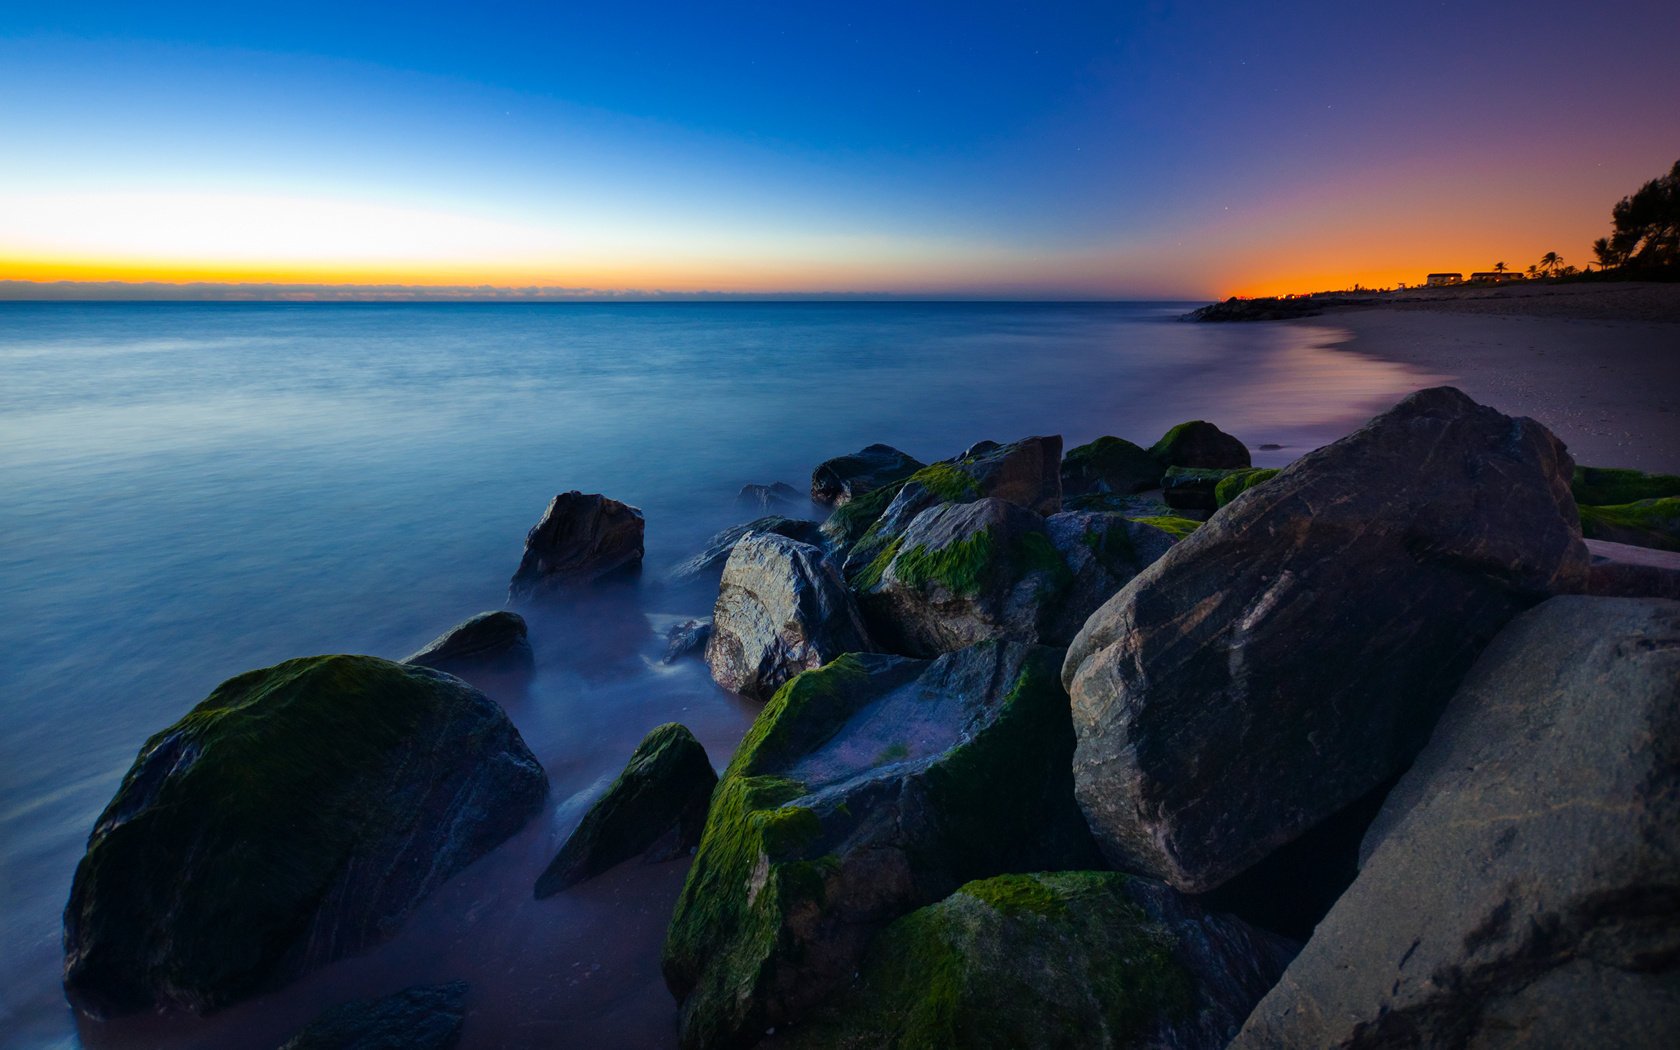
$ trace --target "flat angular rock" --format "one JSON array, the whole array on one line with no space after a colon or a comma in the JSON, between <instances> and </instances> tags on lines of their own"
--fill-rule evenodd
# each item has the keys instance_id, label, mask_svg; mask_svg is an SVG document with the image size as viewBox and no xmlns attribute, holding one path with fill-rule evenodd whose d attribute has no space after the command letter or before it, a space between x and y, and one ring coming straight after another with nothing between
<instances>
[{"instance_id":1,"label":"flat angular rock","mask_svg":"<svg viewBox=\"0 0 1680 1050\"><path fill-rule=\"evenodd\" d=\"M1246 468L1252 466L1250 454L1241 441L1208 422L1196 420L1177 425L1168 431L1149 451L1164 468L1174 467L1229 469Z\"/></svg>"},{"instance_id":2,"label":"flat angular rock","mask_svg":"<svg viewBox=\"0 0 1680 1050\"><path fill-rule=\"evenodd\" d=\"M166 1007L205 1013L276 986L312 968L364 950L389 936L428 893L520 829L541 807L548 785L543 771L499 706L458 679L430 669L359 656L325 656L294 660L229 679L178 723L150 738L91 833L64 913L65 989L73 1005L98 1017Z\"/></svg>"},{"instance_id":3,"label":"flat angular rock","mask_svg":"<svg viewBox=\"0 0 1680 1050\"><path fill-rule=\"evenodd\" d=\"M1680 1026L1680 724L1680 604L1674 601L1557 597L1516 619L1486 650L1444 714L1428 746L1388 799L1366 837L1361 872L1232 1045L1238 1048L1448 1046L1668 1046Z\"/></svg>"},{"instance_id":4,"label":"flat angular rock","mask_svg":"<svg viewBox=\"0 0 1680 1050\"><path fill-rule=\"evenodd\" d=\"M1211 914L1159 883L1110 872L1081 871L1000 876L966 884L948 898L894 921L872 945L855 979L810 1022L790 1029L787 1044L803 1048L911 1046L1051 1050L1075 1047L1221 1049L1294 955L1295 946L1228 916Z\"/></svg>"},{"instance_id":5,"label":"flat angular rock","mask_svg":"<svg viewBox=\"0 0 1680 1050\"><path fill-rule=\"evenodd\" d=\"M1068 768L1073 739L1056 673L1057 651L1005 643L987 643L928 662L877 654L851 654L794 680L778 692L749 732L714 795L706 830L675 910L663 955L666 981L681 1004L684 1047L749 1045L770 1028L795 1020L850 978L871 935L893 919L944 897L968 880L1004 872L1087 865L1093 852L1071 797Z\"/></svg>"},{"instance_id":6,"label":"flat angular rock","mask_svg":"<svg viewBox=\"0 0 1680 1050\"><path fill-rule=\"evenodd\" d=\"M1133 443L1113 436L1105 436L1067 452L1060 467L1064 497L1092 494L1111 494L1123 495L1141 492L1159 487L1163 469L1152 453Z\"/></svg>"},{"instance_id":7,"label":"flat angular rock","mask_svg":"<svg viewBox=\"0 0 1680 1050\"><path fill-rule=\"evenodd\" d=\"M886 648L912 656L931 657L995 637L1037 643L1061 608L1058 599L1073 577L1046 532L1045 518L1000 499L984 498L974 502L941 504L920 514L904 534L879 555L876 563L852 579L872 634Z\"/></svg>"},{"instance_id":8,"label":"flat angular rock","mask_svg":"<svg viewBox=\"0 0 1680 1050\"><path fill-rule=\"evenodd\" d=\"M465 1019L464 1001L470 986L462 980L443 985L413 987L387 997L349 1002L327 1011L283 1045L279 1050L450 1050L459 1043Z\"/></svg>"},{"instance_id":9,"label":"flat angular rock","mask_svg":"<svg viewBox=\"0 0 1680 1050\"><path fill-rule=\"evenodd\" d=\"M644 525L641 510L598 494L585 494L575 490L555 496L537 525L528 532L524 557L510 584L510 598L539 597L637 570L642 562Z\"/></svg>"},{"instance_id":10,"label":"flat angular rock","mask_svg":"<svg viewBox=\"0 0 1680 1050\"><path fill-rule=\"evenodd\" d=\"M1591 595L1610 597L1651 597L1680 599L1680 552L1664 551L1600 540L1587 539L1586 544L1591 557L1586 592Z\"/></svg>"},{"instance_id":11,"label":"flat angular rock","mask_svg":"<svg viewBox=\"0 0 1680 1050\"><path fill-rule=\"evenodd\" d=\"M856 453L827 460L813 470L810 489L810 499L817 503L841 506L872 491L903 480L926 465L887 444L871 444Z\"/></svg>"},{"instance_id":12,"label":"flat angular rock","mask_svg":"<svg viewBox=\"0 0 1680 1050\"><path fill-rule=\"evenodd\" d=\"M636 748L623 771L591 807L536 883L535 896L541 900L639 855L656 862L683 856L698 843L717 777L703 748L686 727L670 722L651 731Z\"/></svg>"},{"instance_id":13,"label":"flat angular rock","mask_svg":"<svg viewBox=\"0 0 1680 1050\"><path fill-rule=\"evenodd\" d=\"M714 679L725 688L754 699L768 699L784 682L801 672L819 666L843 654L872 648L855 602L840 576L838 567L816 547L774 534L749 533L737 542L726 562L713 615L713 628L705 653Z\"/></svg>"},{"instance_id":14,"label":"flat angular rock","mask_svg":"<svg viewBox=\"0 0 1680 1050\"><path fill-rule=\"evenodd\" d=\"M455 673L459 671L517 671L530 669L534 663L525 620L515 612L496 610L478 614L453 628L401 662Z\"/></svg>"},{"instance_id":15,"label":"flat angular rock","mask_svg":"<svg viewBox=\"0 0 1680 1050\"><path fill-rule=\"evenodd\" d=\"M671 574L674 579L700 579L721 574L723 567L736 543L748 533L772 533L788 537L803 543L821 546L825 540L819 523L775 515L771 515L725 529L712 536L700 553L677 566Z\"/></svg>"},{"instance_id":16,"label":"flat angular rock","mask_svg":"<svg viewBox=\"0 0 1680 1050\"><path fill-rule=\"evenodd\" d=\"M1113 865L1159 878L1188 893L1209 891L1405 768L1479 651L1513 616L1553 594L1585 588L1588 562L1568 488L1572 464L1560 442L1533 420L1507 418L1448 387L1417 392L1352 435L1308 455L1230 505L1145 570L1089 619L1070 647L1064 669L1079 738L1074 771L1081 806Z\"/></svg>"}]
</instances>

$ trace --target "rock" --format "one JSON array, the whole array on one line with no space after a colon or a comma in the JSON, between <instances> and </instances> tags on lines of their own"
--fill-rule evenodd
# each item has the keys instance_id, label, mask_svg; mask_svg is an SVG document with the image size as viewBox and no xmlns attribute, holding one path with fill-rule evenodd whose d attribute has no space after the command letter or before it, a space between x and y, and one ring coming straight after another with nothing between
<instances>
[{"instance_id":1,"label":"rock","mask_svg":"<svg viewBox=\"0 0 1680 1050\"><path fill-rule=\"evenodd\" d=\"M1174 529L1146 521L1131 520L1118 513L1063 512L1044 520L1049 539L1071 574L1071 582L1061 590L1043 631L1044 641L1065 646L1078 632L1086 620L1135 576L1167 552L1180 536Z\"/></svg>"},{"instance_id":2,"label":"rock","mask_svg":"<svg viewBox=\"0 0 1680 1050\"><path fill-rule=\"evenodd\" d=\"M1443 716L1428 746L1388 799L1365 841L1361 872L1282 979L1251 1016L1233 1047L1546 1046L1666 1046L1680 1027L1680 731L1680 602L1557 597L1516 619L1483 654Z\"/></svg>"},{"instance_id":3,"label":"rock","mask_svg":"<svg viewBox=\"0 0 1680 1050\"><path fill-rule=\"evenodd\" d=\"M1158 883L1111 872L1062 872L1000 876L966 884L948 898L896 920L872 944L854 981L810 1022L791 1030L788 1046L816 1048L908 1046L1051 1050L1081 1046L1222 1049L1294 954L1294 946L1227 916L1213 915Z\"/></svg>"},{"instance_id":4,"label":"rock","mask_svg":"<svg viewBox=\"0 0 1680 1050\"><path fill-rule=\"evenodd\" d=\"M1572 492L1578 504L1597 506L1625 504L1641 500L1680 497L1680 476L1646 473L1629 469L1585 467L1577 466L1572 475Z\"/></svg>"},{"instance_id":5,"label":"rock","mask_svg":"<svg viewBox=\"0 0 1680 1050\"><path fill-rule=\"evenodd\" d=\"M1232 471L1219 481L1215 490L1215 500L1217 507L1222 508L1243 492L1276 476L1280 470L1269 468L1252 468Z\"/></svg>"},{"instance_id":6,"label":"rock","mask_svg":"<svg viewBox=\"0 0 1680 1050\"><path fill-rule=\"evenodd\" d=\"M1150 452L1131 442L1113 436L1105 436L1067 452L1061 467L1061 478L1064 497L1100 493L1131 494L1159 487L1162 474L1161 465Z\"/></svg>"},{"instance_id":7,"label":"rock","mask_svg":"<svg viewBox=\"0 0 1680 1050\"><path fill-rule=\"evenodd\" d=\"M524 557L510 584L510 598L537 597L639 569L643 555L643 515L638 509L597 494L584 494L575 490L555 496L537 525L528 533Z\"/></svg>"},{"instance_id":8,"label":"rock","mask_svg":"<svg viewBox=\"0 0 1680 1050\"><path fill-rule=\"evenodd\" d=\"M1353 434L1307 455L1229 506L1155 562L1091 617L1070 647L1064 669L1079 738L1074 771L1081 805L1108 859L1116 867L1158 877L1189 893L1209 891L1406 767L1476 654L1511 617L1554 593L1578 592L1586 586L1587 562L1568 488L1571 464L1560 442L1533 420L1508 418L1449 388L1418 391Z\"/></svg>"},{"instance_id":9,"label":"rock","mask_svg":"<svg viewBox=\"0 0 1680 1050\"><path fill-rule=\"evenodd\" d=\"M1049 538L1043 517L999 499L986 498L970 503L945 503L927 510L852 580L872 635L891 650L921 657L938 656L995 637L1037 643L1060 607L1057 599L1073 578Z\"/></svg>"},{"instance_id":10,"label":"rock","mask_svg":"<svg viewBox=\"0 0 1680 1050\"><path fill-rule=\"evenodd\" d=\"M1174 516L1174 511L1165 503L1159 488L1144 493L1129 495L1121 495L1109 493L1094 493L1069 497L1064 500L1063 511L1096 512L1116 512L1131 518L1142 518L1156 516Z\"/></svg>"},{"instance_id":11,"label":"rock","mask_svg":"<svg viewBox=\"0 0 1680 1050\"><path fill-rule=\"evenodd\" d=\"M1578 508L1582 532L1588 538L1663 550L1680 551L1680 498L1668 497L1659 499L1647 499L1619 505L1595 506L1583 505Z\"/></svg>"},{"instance_id":12,"label":"rock","mask_svg":"<svg viewBox=\"0 0 1680 1050\"><path fill-rule=\"evenodd\" d=\"M1239 440L1223 432L1211 423L1197 420L1180 424L1172 428L1149 450L1163 468L1175 466L1197 468L1236 469L1252 467L1249 451Z\"/></svg>"},{"instance_id":13,"label":"rock","mask_svg":"<svg viewBox=\"0 0 1680 1050\"><path fill-rule=\"evenodd\" d=\"M1053 650L1007 643L984 643L928 662L879 654L850 654L795 679L778 692L752 727L715 792L707 826L669 927L663 962L666 981L681 1004L682 1045L689 1047L733 1046L754 1042L766 1029L794 1021L850 978L870 937L888 922L945 896L969 880L1003 872L1089 865L1093 852L1071 797L1068 764L1073 742Z\"/></svg>"},{"instance_id":14,"label":"rock","mask_svg":"<svg viewBox=\"0 0 1680 1050\"><path fill-rule=\"evenodd\" d=\"M1663 551L1600 540L1586 540L1591 559L1586 592L1591 595L1613 597L1651 597L1680 599L1680 552Z\"/></svg>"},{"instance_id":15,"label":"rock","mask_svg":"<svg viewBox=\"0 0 1680 1050\"><path fill-rule=\"evenodd\" d=\"M712 624L710 618L704 619L692 619L673 625L667 633L667 646L662 662L669 665L692 653L703 654L705 646L712 634Z\"/></svg>"},{"instance_id":16,"label":"rock","mask_svg":"<svg viewBox=\"0 0 1680 1050\"><path fill-rule=\"evenodd\" d=\"M768 516L720 531L709 539L704 550L675 568L671 574L674 579L697 579L720 574L724 565L737 542L748 533L771 533L788 537L803 543L821 546L825 539L819 523L779 516Z\"/></svg>"},{"instance_id":17,"label":"rock","mask_svg":"<svg viewBox=\"0 0 1680 1050\"><path fill-rule=\"evenodd\" d=\"M457 678L430 669L359 656L324 656L294 660L229 679L180 721L150 739L96 823L75 876L64 917L65 989L73 1005L98 1017L173 1006L205 1014L384 940L427 894L520 829L541 807L548 787L545 774L499 706Z\"/></svg>"},{"instance_id":18,"label":"rock","mask_svg":"<svg viewBox=\"0 0 1680 1050\"><path fill-rule=\"evenodd\" d=\"M861 616L834 563L819 548L778 535L749 533L736 544L725 565L713 616L713 630L705 652L714 679L725 688L755 699L766 699L796 673L820 666L844 653L872 649Z\"/></svg>"},{"instance_id":19,"label":"rock","mask_svg":"<svg viewBox=\"0 0 1680 1050\"><path fill-rule=\"evenodd\" d=\"M464 1001L470 986L463 980L442 985L413 987L386 997L349 1002L328 1010L283 1045L280 1050L446 1050L458 1045L465 1019Z\"/></svg>"},{"instance_id":20,"label":"rock","mask_svg":"<svg viewBox=\"0 0 1680 1050\"><path fill-rule=\"evenodd\" d=\"M1165 473L1162 480L1162 491L1165 503L1175 511L1191 510L1212 512L1219 506L1216 494L1218 486L1233 473L1225 469L1171 467Z\"/></svg>"},{"instance_id":21,"label":"rock","mask_svg":"<svg viewBox=\"0 0 1680 1050\"><path fill-rule=\"evenodd\" d=\"M504 609L477 614L453 628L401 662L456 673L462 671L520 671L532 669L533 658L525 620L516 613Z\"/></svg>"},{"instance_id":22,"label":"rock","mask_svg":"<svg viewBox=\"0 0 1680 1050\"><path fill-rule=\"evenodd\" d=\"M742 487L737 496L737 503L754 509L763 514L780 509L795 508L806 502L806 497L792 486L782 482L776 482L771 484L749 484Z\"/></svg>"},{"instance_id":23,"label":"rock","mask_svg":"<svg viewBox=\"0 0 1680 1050\"><path fill-rule=\"evenodd\" d=\"M907 478L925 465L919 461L887 444L872 444L856 453L827 460L814 469L811 477L810 498L814 503L842 506L863 495Z\"/></svg>"},{"instance_id":24,"label":"rock","mask_svg":"<svg viewBox=\"0 0 1680 1050\"><path fill-rule=\"evenodd\" d=\"M685 855L698 844L710 797L718 779L704 749L685 726L670 722L653 729L636 748L625 768L588 811L534 886L537 899L548 897L639 855L650 861L666 861Z\"/></svg>"},{"instance_id":25,"label":"rock","mask_svg":"<svg viewBox=\"0 0 1680 1050\"><path fill-rule=\"evenodd\" d=\"M1288 320L1320 315L1327 304L1309 297L1266 297L1251 299L1240 299L1233 296L1226 300L1201 307L1182 316L1181 320L1197 322L1242 322L1276 320ZM1327 305L1360 305L1371 301L1359 301L1339 297Z\"/></svg>"}]
</instances>

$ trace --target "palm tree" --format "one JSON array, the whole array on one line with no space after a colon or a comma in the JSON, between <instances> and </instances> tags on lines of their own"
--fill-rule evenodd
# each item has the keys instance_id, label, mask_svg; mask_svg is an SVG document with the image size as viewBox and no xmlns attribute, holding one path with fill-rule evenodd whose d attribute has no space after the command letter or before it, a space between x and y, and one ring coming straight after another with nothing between
<instances>
[{"instance_id":1,"label":"palm tree","mask_svg":"<svg viewBox=\"0 0 1680 1050\"><path fill-rule=\"evenodd\" d=\"M1506 272L1508 268L1506 263L1502 261L1495 263L1493 269L1495 273L1502 273Z\"/></svg>"},{"instance_id":2,"label":"palm tree","mask_svg":"<svg viewBox=\"0 0 1680 1050\"><path fill-rule=\"evenodd\" d=\"M1540 261L1539 268L1542 272L1549 273L1554 273L1562 264L1562 258L1555 252L1549 252L1544 255Z\"/></svg>"},{"instance_id":3,"label":"palm tree","mask_svg":"<svg viewBox=\"0 0 1680 1050\"><path fill-rule=\"evenodd\" d=\"M1534 264L1530 264L1526 270L1526 276L1530 279L1537 277L1537 268Z\"/></svg>"},{"instance_id":4,"label":"palm tree","mask_svg":"<svg viewBox=\"0 0 1680 1050\"><path fill-rule=\"evenodd\" d=\"M1592 245L1592 251L1597 258L1602 270L1607 269L1617 264L1616 253L1610 242L1609 238L1602 237L1595 240Z\"/></svg>"}]
</instances>

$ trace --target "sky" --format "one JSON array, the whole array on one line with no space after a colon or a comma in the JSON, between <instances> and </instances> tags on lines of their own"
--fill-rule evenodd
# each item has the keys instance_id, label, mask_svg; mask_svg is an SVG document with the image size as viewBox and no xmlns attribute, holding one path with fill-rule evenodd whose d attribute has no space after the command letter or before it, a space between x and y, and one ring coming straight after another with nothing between
<instances>
[{"instance_id":1,"label":"sky","mask_svg":"<svg viewBox=\"0 0 1680 1050\"><path fill-rule=\"evenodd\" d=\"M799 3L159 4L0 1L0 298L36 297L45 281L152 296L235 294L605 297L718 294L1018 298L1197 298L1420 282L1426 271L1524 267L1549 250L1584 265L1615 201L1680 160L1680 3L1500 3Z\"/></svg>"}]
</instances>

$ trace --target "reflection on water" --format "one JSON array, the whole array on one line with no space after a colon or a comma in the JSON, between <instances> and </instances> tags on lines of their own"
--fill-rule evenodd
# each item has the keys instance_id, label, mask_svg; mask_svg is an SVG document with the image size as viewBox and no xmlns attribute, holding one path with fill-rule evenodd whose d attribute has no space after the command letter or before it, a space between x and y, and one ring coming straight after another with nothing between
<instances>
[{"instance_id":1,"label":"reflection on water","mask_svg":"<svg viewBox=\"0 0 1680 1050\"><path fill-rule=\"evenodd\" d=\"M419 982L471 980L469 1046L649 1046L672 1042L676 1013L658 975L658 945L683 865L628 866L540 903L530 890L563 836L649 728L671 719L689 724L721 767L757 708L714 687L698 660L662 666L664 625L708 613L716 586L669 583L664 574L712 532L745 517L733 497L745 482L803 482L817 460L883 440L927 460L953 454L977 440L1062 432L1070 446L1107 432L1148 443L1176 421L1207 417L1253 445L1282 445L1255 460L1274 466L1336 436L1423 381L1400 367L1333 350L1322 326L1173 324L1177 306L966 304L371 305L0 304L0 643L8 655L0 720L0 1017L9 1044L117 1047L271 1045L326 1005ZM435 895L389 945L209 1020L144 1018L78 1025L59 995L59 914L88 830L143 741L235 672L314 652L355 651L400 658L466 615L501 605L526 532L558 490L602 491L645 510L648 566L638 582L528 613L538 666L530 680L480 683L502 702L551 777L549 814Z\"/></svg>"}]
</instances>

